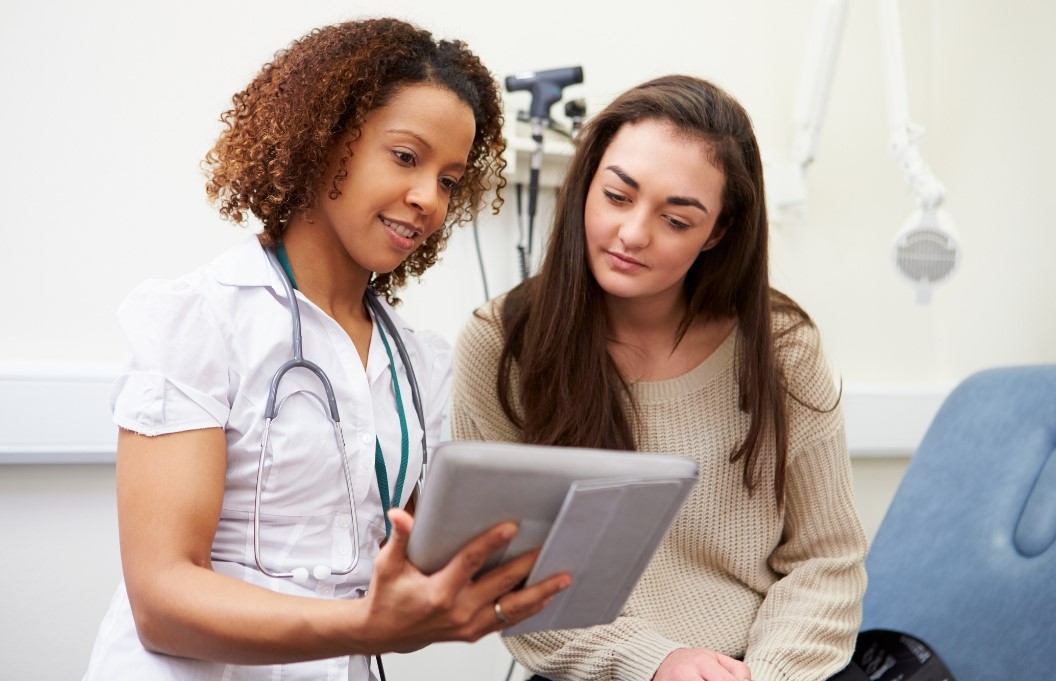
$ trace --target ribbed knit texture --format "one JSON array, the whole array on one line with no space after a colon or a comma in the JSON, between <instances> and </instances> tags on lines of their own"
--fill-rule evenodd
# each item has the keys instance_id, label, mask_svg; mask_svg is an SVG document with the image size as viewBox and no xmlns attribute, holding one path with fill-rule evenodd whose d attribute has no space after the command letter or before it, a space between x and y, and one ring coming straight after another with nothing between
<instances>
[{"instance_id":1,"label":"ribbed knit texture","mask_svg":"<svg viewBox=\"0 0 1056 681\"><path fill-rule=\"evenodd\" d=\"M750 419L738 409L735 351L738 334L736 330L706 361L685 375L670 380L632 384L631 392L641 415L634 431L638 451L690 455L700 464L700 480L632 594L622 614L615 622L586 629L545 632L503 640L523 666L557 681L649 681L667 654L680 647L704 647L746 660L755 681L821 681L848 664L860 622L865 583L864 560L867 545L854 504L841 410L820 413L790 400L790 442L784 509L777 510L772 483L773 443L766 445L759 484L750 494L742 482L742 463L729 463L729 455L745 437ZM519 433L504 415L496 395L496 373L503 340L497 312L502 299L481 309L463 328L456 349L451 425L456 439L518 441ZM794 396L802 403L828 409L836 402L837 390L820 350L816 329L804 326L778 340L778 356ZM790 318L777 318L774 330L790 326Z\"/></svg>"}]
</instances>

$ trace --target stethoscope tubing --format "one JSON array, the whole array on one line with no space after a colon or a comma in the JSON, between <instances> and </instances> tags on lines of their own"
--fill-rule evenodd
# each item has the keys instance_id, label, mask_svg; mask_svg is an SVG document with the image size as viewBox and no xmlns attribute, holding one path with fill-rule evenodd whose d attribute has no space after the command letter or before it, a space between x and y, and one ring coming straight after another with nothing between
<instances>
[{"instance_id":1,"label":"stethoscope tubing","mask_svg":"<svg viewBox=\"0 0 1056 681\"><path fill-rule=\"evenodd\" d=\"M335 392L328 377L321 367L303 357L301 325L299 306L293 286L274 250L265 247L267 258L278 275L290 307L293 358L284 363L272 377L265 409L265 415L254 497L253 532L254 559L257 567L263 574L275 578L292 578L296 581L304 581L307 577L306 573L272 571L262 564L260 548L260 512L266 454L271 424L282 404L277 399L279 382L288 371L295 368L305 368L317 376L323 386L330 417L333 425L348 496L354 547L352 560L346 568L336 571L323 566L316 566L314 576L320 580L332 575L344 576L355 570L360 558L358 516ZM427 461L427 436L420 392L412 364L401 334L377 294L369 290L364 297L375 317L393 338L411 390L412 402L421 427L422 464L416 485L416 493L420 497L424 489Z\"/></svg>"}]
</instances>

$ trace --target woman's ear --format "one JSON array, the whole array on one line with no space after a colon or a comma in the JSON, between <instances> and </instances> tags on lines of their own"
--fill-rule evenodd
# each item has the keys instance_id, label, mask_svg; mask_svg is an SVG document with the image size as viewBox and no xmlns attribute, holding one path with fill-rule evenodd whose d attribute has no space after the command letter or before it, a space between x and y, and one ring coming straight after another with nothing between
<instances>
[{"instance_id":1,"label":"woman's ear","mask_svg":"<svg viewBox=\"0 0 1056 681\"><path fill-rule=\"evenodd\" d=\"M701 253L707 251L715 247L721 240L725 232L725 228L716 226L711 236L707 240L701 249Z\"/></svg>"}]
</instances>

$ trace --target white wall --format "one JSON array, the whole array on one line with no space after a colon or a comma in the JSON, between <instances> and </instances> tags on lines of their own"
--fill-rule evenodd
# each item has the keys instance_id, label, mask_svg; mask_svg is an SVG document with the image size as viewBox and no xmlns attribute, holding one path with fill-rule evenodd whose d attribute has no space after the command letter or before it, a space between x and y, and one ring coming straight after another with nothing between
<instances>
[{"instance_id":1,"label":"white wall","mask_svg":"<svg viewBox=\"0 0 1056 681\"><path fill-rule=\"evenodd\" d=\"M13 0L0 9L0 76L4 81L0 165L7 226L0 261L3 283L18 291L5 302L10 323L0 336L0 360L121 361L125 351L112 311L128 290L147 276L173 276L187 271L241 236L206 205L199 162L219 131L218 115L272 52L314 25L354 15L390 13L413 19L442 35L464 37L499 76L527 69L582 64L587 82L566 90L596 109L629 84L674 70L702 74L727 87L748 106L767 154L781 157L791 145L791 114L814 0L675 3L662 1L648 14L638 4L540 3L525 5L378 0L354 4L256 2L249 20L241 3L194 0L177 4ZM774 281L798 297L821 323L833 361L849 381L955 380L984 365L1052 359L1056 319L1034 312L1056 289L1043 257L1056 243L1044 197L1054 177L1056 93L1051 85L1056 8L1042 0L917 0L902 5L911 113L928 131L919 142L925 157L948 188L948 205L964 244L963 267L926 308L913 304L913 293L889 264L892 239L914 205L888 152L882 62L874 1L853 0L817 160L809 171L809 222L794 229L774 230ZM479 286L470 231L454 236L447 261L406 294L408 316L451 337L478 300ZM481 224L493 294L516 282L512 201L508 211ZM525 108L527 94L510 95L511 108ZM611 28L583 30L600 21Z\"/></svg>"},{"instance_id":2,"label":"white wall","mask_svg":"<svg viewBox=\"0 0 1056 681\"><path fill-rule=\"evenodd\" d=\"M464 38L499 77L516 71L582 64L587 82L565 92L586 98L592 112L634 82L681 70L714 79L739 97L753 115L763 147L772 156L786 154L792 139L791 114L814 0L707 1L636 3L427 3L422 0L384 0L243 3L197 0L165 4L110 0L95 2L7 0L0 7L0 192L5 207L0 282L8 291L0 337L0 365L9 366L119 363L126 352L112 313L127 291L147 276L178 276L241 237L206 205L199 162L219 130L218 116L270 54L315 25L354 16L390 14L411 19L443 36ZM928 129L919 146L948 191L947 208L957 224L964 250L961 269L923 308L890 265L891 241L914 205L888 153L880 42L874 1L852 1L817 160L809 171L809 218L803 226L774 230L773 280L803 303L820 324L833 365L850 385L902 386L947 385L984 366L1056 361L1056 322L1051 312L1056 283L1050 263L1056 237L1047 203L1056 153L1054 69L1056 6L1043 0L917 0L901 3L912 116ZM71 679L81 674L96 626L119 576L111 466L0 466L0 604L0 657L10 678ZM450 338L482 297L471 233L465 229L453 238L445 261L405 295L407 317ZM436 648L390 664L391 678L444 677L500 679L505 659L494 639L474 646L466 664L461 645ZM862 458L854 461L859 505L871 534L899 480L906 460ZM492 295L516 283L513 201L503 215L480 224ZM19 417L17 404L0 415L0 437ZM526 99L510 96L511 107L526 107Z\"/></svg>"}]
</instances>

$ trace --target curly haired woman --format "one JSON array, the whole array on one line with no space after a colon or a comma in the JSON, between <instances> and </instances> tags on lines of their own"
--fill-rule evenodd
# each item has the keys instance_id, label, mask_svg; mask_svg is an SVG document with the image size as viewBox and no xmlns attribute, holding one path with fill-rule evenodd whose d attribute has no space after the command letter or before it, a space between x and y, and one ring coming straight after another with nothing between
<instances>
[{"instance_id":1,"label":"curly haired woman","mask_svg":"<svg viewBox=\"0 0 1056 681\"><path fill-rule=\"evenodd\" d=\"M132 359L113 387L112 407L118 427L117 494L124 580L99 631L86 679L369 679L369 654L413 650L439 640L472 640L533 615L569 580L560 575L536 587L515 590L531 570L531 554L473 579L484 558L509 540L517 528L500 524L471 542L445 569L427 577L408 564L404 553L412 519L404 510L423 462L423 435L436 442L449 379L449 347L426 333L412 334L391 310L397 288L435 263L453 227L484 207L485 192L503 187L500 97L493 78L461 41L435 41L428 32L394 19L347 22L315 30L279 53L234 100L217 143L207 156L208 193L224 217L241 224L252 214L264 230L184 278L143 283L122 304L118 317L132 347ZM329 412L322 376L305 366L279 371L292 356L291 333L297 307L304 355L331 379L339 416ZM391 355L394 328L417 375L421 412L419 424L405 360ZM396 319L387 333L380 315ZM270 395L282 410L269 414Z\"/></svg>"}]
</instances>

